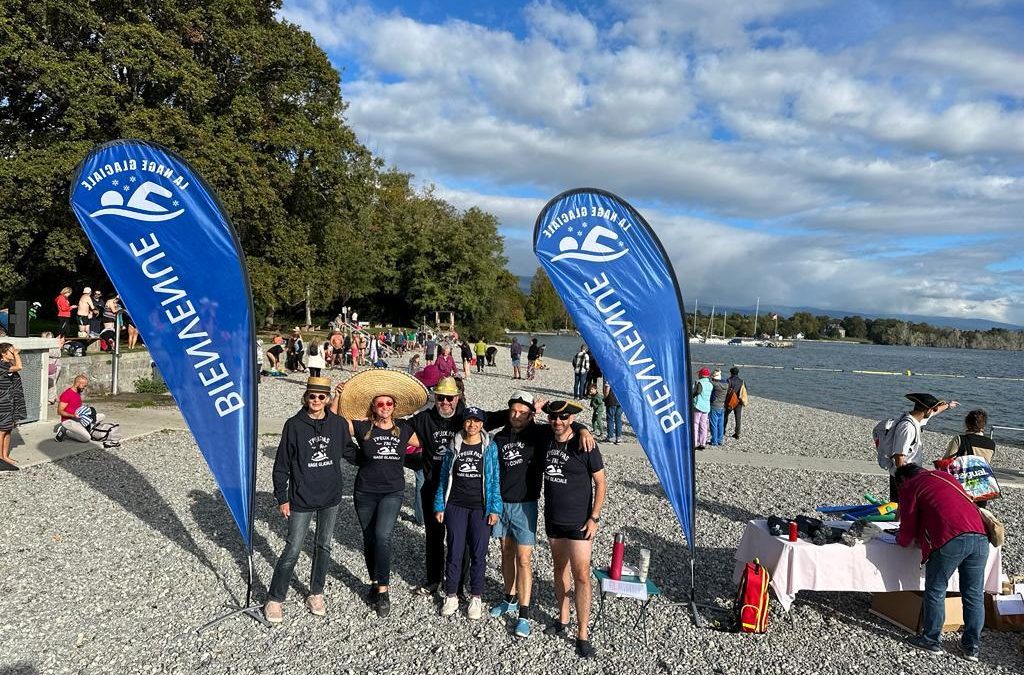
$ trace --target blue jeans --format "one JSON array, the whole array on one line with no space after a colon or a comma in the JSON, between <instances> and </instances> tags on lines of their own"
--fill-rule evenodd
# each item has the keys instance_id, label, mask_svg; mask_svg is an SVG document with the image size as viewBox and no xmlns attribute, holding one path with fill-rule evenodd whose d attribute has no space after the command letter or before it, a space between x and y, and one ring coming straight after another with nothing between
<instances>
[{"instance_id":1,"label":"blue jeans","mask_svg":"<svg viewBox=\"0 0 1024 675\"><path fill-rule=\"evenodd\" d=\"M965 623L961 640L961 645L965 652L980 647L980 637L985 615L983 603L985 568L989 551L989 544L985 534L967 533L954 538L937 550L933 551L927 560L925 574L924 611L922 625L922 635L928 643L939 646L945 615L945 598L949 579L954 571L959 571L959 583Z\"/></svg>"},{"instance_id":2,"label":"blue jeans","mask_svg":"<svg viewBox=\"0 0 1024 675\"><path fill-rule=\"evenodd\" d=\"M362 529L364 556L371 583L381 586L389 586L391 555L391 541L392 533L398 517L404 497L404 490L391 493L375 493L360 491L354 491L354 506Z\"/></svg>"},{"instance_id":3,"label":"blue jeans","mask_svg":"<svg viewBox=\"0 0 1024 675\"><path fill-rule=\"evenodd\" d=\"M711 439L710 444L716 446L722 445L724 438L724 409L711 408L709 415L709 420Z\"/></svg>"},{"instance_id":4,"label":"blue jeans","mask_svg":"<svg viewBox=\"0 0 1024 675\"><path fill-rule=\"evenodd\" d=\"M414 513L415 521L420 525L424 525L424 513L420 493L426 478L422 470L417 470L415 474L414 509Z\"/></svg>"},{"instance_id":5,"label":"blue jeans","mask_svg":"<svg viewBox=\"0 0 1024 675\"><path fill-rule=\"evenodd\" d=\"M584 397L586 393L585 388L587 377L587 372L575 373L574 378L574 397L578 399Z\"/></svg>"},{"instance_id":6,"label":"blue jeans","mask_svg":"<svg viewBox=\"0 0 1024 675\"><path fill-rule=\"evenodd\" d=\"M268 595L270 601L284 602L297 560L301 550L311 519L316 515L315 542L309 591L313 595L323 594L327 571L330 561L330 552L336 518L341 505L338 505L313 512L302 512L292 511L288 519L288 531L286 547L276 564Z\"/></svg>"},{"instance_id":7,"label":"blue jeans","mask_svg":"<svg viewBox=\"0 0 1024 675\"><path fill-rule=\"evenodd\" d=\"M607 438L616 440L621 437L622 415L621 406L607 406L606 418L607 430Z\"/></svg>"}]
</instances>

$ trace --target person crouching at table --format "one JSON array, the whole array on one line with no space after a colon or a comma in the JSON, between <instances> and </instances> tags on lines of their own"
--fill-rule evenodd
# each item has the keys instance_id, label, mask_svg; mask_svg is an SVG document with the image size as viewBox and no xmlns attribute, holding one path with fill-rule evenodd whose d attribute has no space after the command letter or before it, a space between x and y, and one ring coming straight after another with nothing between
<instances>
[{"instance_id":1,"label":"person crouching at table","mask_svg":"<svg viewBox=\"0 0 1024 675\"><path fill-rule=\"evenodd\" d=\"M348 420L325 409L331 393L330 378L309 377L302 400L304 408L285 422L273 469L273 484L279 512L288 522L287 544L275 567L264 612L267 621L277 624L283 620L283 606L294 569L312 518L316 516L315 542L307 607L315 616L325 616L324 589L336 519L342 499L340 462L343 450L351 439Z\"/></svg>"},{"instance_id":2,"label":"person crouching at table","mask_svg":"<svg viewBox=\"0 0 1024 675\"><path fill-rule=\"evenodd\" d=\"M450 616L458 610L459 602L457 592L465 552L468 548L470 556L470 601L466 616L473 621L482 618L482 597L486 567L485 560L491 527L497 522L503 510L497 447L495 443L483 429L486 413L478 407L468 407L463 414L463 429L453 437L448 451L443 457L434 507L437 522L445 524L447 532L446 541L447 547L445 585L446 597L441 610L441 616Z\"/></svg>"},{"instance_id":3,"label":"person crouching at table","mask_svg":"<svg viewBox=\"0 0 1024 675\"><path fill-rule=\"evenodd\" d=\"M922 561L925 567L925 585L921 634L908 639L908 644L934 655L944 654L940 639L945 616L945 599L949 580L954 571L959 571L959 582L964 618L961 648L963 658L975 662L979 660L980 635L985 615L983 603L985 570L990 548L985 527L977 507L955 478L947 472L927 470L918 465L908 463L898 468L895 477L899 498L899 530L896 543L905 547L917 542L922 550Z\"/></svg>"}]
</instances>

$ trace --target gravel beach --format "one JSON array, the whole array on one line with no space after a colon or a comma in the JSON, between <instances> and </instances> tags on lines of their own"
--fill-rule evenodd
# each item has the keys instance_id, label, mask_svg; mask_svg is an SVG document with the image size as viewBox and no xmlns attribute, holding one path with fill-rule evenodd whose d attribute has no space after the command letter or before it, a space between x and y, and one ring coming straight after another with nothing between
<instances>
[{"instance_id":1,"label":"gravel beach","mask_svg":"<svg viewBox=\"0 0 1024 675\"><path fill-rule=\"evenodd\" d=\"M133 439L114 451L95 450L0 477L6 509L0 529L0 627L0 673L501 673L591 672L800 673L1019 673L1024 666L1015 635L985 631L980 664L970 664L952 655L936 659L902 645L904 634L868 613L869 594L801 592L788 616L774 604L768 635L739 635L694 628L684 605L690 586L688 554L675 518L650 467L633 443L604 447L609 483L608 500L595 545L595 565L608 564L613 532L625 531L630 542L626 561L643 546L652 550L652 577L666 592L652 606L649 649L632 627L638 606L627 600L610 602L594 641L600 656L591 662L578 660L569 641L536 634L526 641L516 640L504 620L467 621L463 609L456 618L440 618L435 600L411 596L409 588L422 580L423 529L411 521L411 475L402 517L396 529L391 617L379 621L362 600L366 582L357 523L350 499L339 516L327 589L328 618L316 619L301 606L311 558L300 557L283 625L269 630L246 618L233 618L198 637L193 630L221 612L223 604L245 595L241 539L189 434L166 432ZM866 491L885 493L886 476L702 463L698 454L696 585L699 603L731 604L733 555L747 521L755 516L809 514L817 504L850 502ZM872 421L755 398L745 412L743 440L728 443L727 450L833 459L872 459L867 446ZM261 436L254 543L258 601L262 601L273 565L284 544L285 524L274 509L270 473L277 438ZM505 358L501 367L467 379L467 393L474 404L499 409L520 385L550 399L572 390L569 365L552 360L534 383L511 381ZM265 380L261 386L261 418L283 419L297 410L303 379L296 376ZM1020 518L1024 494L1011 488L995 506L1007 524L1004 570L1023 574ZM550 553L542 528L535 559L535 606L544 622L554 611ZM497 602L500 592L497 547L491 544L484 603ZM926 434L926 447L937 454L945 445L945 436ZM947 635L947 648L956 653L955 636ZM346 466L347 486L355 473Z\"/></svg>"}]
</instances>

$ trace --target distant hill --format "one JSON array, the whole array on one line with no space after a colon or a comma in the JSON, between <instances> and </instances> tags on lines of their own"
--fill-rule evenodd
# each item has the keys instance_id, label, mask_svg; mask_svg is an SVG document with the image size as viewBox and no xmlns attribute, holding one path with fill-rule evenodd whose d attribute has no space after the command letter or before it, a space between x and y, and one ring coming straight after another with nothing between
<instances>
[{"instance_id":1,"label":"distant hill","mask_svg":"<svg viewBox=\"0 0 1024 675\"><path fill-rule=\"evenodd\" d=\"M936 327L964 330L977 330L984 331L996 328L1017 331L1024 330L1023 326L982 319L906 314L884 314L850 310L835 310L809 307L761 304L760 309L761 317L774 312L787 317L799 312L808 312L816 316L823 315L840 319L846 316L858 315L866 319L893 318L916 323L926 323ZM718 306L715 314L725 312L753 315L756 307ZM525 293L529 293L532 276L518 276L519 288ZM697 311L706 314L710 309L710 305L701 304ZM692 312L692 305L688 305L687 309Z\"/></svg>"},{"instance_id":2,"label":"distant hill","mask_svg":"<svg viewBox=\"0 0 1024 675\"><path fill-rule=\"evenodd\" d=\"M771 313L777 313L787 318L798 312L807 312L817 316L828 316L840 319L846 316L858 315L866 319L890 318L917 323L926 323L936 327L964 330L979 330L984 331L995 328L1017 331L1024 330L1023 326L982 319L893 313L886 314L849 310L839 310L797 306L771 305L762 303L760 307L760 315L764 316ZM755 306L743 307L735 307L721 306L716 308L716 313L725 312L753 315ZM698 311L706 314L711 308L707 306L699 306Z\"/></svg>"}]
</instances>

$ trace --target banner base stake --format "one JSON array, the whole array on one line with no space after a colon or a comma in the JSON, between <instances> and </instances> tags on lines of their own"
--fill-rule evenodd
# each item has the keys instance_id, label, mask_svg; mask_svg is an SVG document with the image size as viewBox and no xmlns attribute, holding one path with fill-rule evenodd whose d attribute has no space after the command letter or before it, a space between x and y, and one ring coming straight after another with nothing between
<instances>
[{"instance_id":1,"label":"banner base stake","mask_svg":"<svg viewBox=\"0 0 1024 675\"><path fill-rule=\"evenodd\" d=\"M262 606L256 605L245 607L240 607L233 605L226 605L231 611L225 614L215 618L195 630L196 634L198 635L230 618L240 615L247 616L268 628L273 627L266 619L263 614Z\"/></svg>"}]
</instances>

